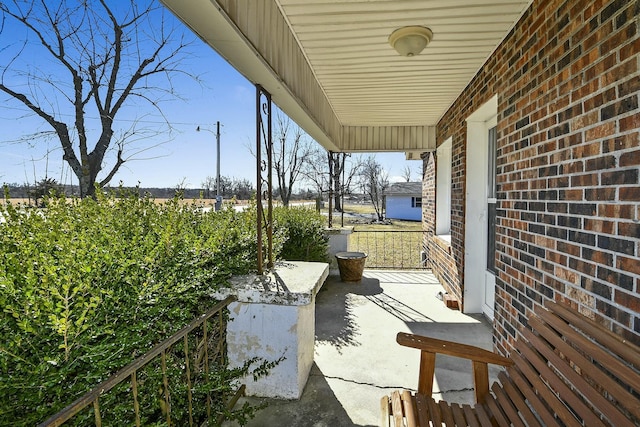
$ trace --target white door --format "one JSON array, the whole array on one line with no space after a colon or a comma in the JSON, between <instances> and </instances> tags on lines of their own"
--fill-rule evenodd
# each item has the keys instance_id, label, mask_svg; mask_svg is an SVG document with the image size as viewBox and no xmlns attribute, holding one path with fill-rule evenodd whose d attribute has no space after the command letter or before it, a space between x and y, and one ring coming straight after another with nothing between
<instances>
[{"instance_id":1,"label":"white door","mask_svg":"<svg viewBox=\"0 0 640 427\"><path fill-rule=\"evenodd\" d=\"M497 109L497 96L488 102L467 118L466 186L465 211L465 252L464 275L464 294L463 309L465 313L482 313L492 320L494 316L495 294L495 215L496 211L495 172Z\"/></svg>"}]
</instances>

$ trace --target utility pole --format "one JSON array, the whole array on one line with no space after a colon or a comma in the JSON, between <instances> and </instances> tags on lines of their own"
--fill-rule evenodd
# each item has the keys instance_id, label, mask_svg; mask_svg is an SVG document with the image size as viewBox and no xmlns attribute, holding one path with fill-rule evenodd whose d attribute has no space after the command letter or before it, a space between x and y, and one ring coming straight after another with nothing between
<instances>
[{"instance_id":1,"label":"utility pole","mask_svg":"<svg viewBox=\"0 0 640 427\"><path fill-rule=\"evenodd\" d=\"M221 183L220 174L220 123L218 120L216 123L216 133L215 131L216 139L216 186L215 211L220 211L222 204L222 196L220 192L220 181ZM198 126L195 131L205 131L212 132L211 130Z\"/></svg>"},{"instance_id":2,"label":"utility pole","mask_svg":"<svg viewBox=\"0 0 640 427\"><path fill-rule=\"evenodd\" d=\"M216 178L216 196L215 211L219 211L221 207L222 203L222 197L220 193L220 123L218 120L216 123L216 151L217 155Z\"/></svg>"}]
</instances>

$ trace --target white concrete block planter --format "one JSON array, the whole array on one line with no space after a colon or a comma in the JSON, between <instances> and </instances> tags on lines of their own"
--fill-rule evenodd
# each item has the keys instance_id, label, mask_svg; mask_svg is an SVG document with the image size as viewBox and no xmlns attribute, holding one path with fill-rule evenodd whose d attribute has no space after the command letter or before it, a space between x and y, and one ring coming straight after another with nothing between
<instances>
[{"instance_id":1,"label":"white concrete block planter","mask_svg":"<svg viewBox=\"0 0 640 427\"><path fill-rule=\"evenodd\" d=\"M301 396L313 362L315 335L315 297L328 275L328 264L296 261L285 261L277 264L274 271L264 276L251 275L234 277L232 281L233 287L219 290L212 295L219 300L234 294L238 300L229 306L230 320L227 325L227 348L230 368L242 366L248 358L259 357L269 361L285 358L267 376L255 381L251 378L246 378L246 394L252 396L297 399Z\"/></svg>"},{"instance_id":2,"label":"white concrete block planter","mask_svg":"<svg viewBox=\"0 0 640 427\"><path fill-rule=\"evenodd\" d=\"M348 242L349 236L353 233L354 227L344 227L340 228L328 228L324 230L329 240L329 258L331 263L330 266L330 274L335 275L339 273L338 265L335 257L336 253L343 252L348 250Z\"/></svg>"}]
</instances>

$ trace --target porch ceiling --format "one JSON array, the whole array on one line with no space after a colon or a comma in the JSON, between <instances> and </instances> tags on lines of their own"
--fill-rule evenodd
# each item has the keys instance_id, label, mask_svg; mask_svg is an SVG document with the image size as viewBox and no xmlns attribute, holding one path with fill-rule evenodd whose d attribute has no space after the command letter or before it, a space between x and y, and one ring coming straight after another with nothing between
<instances>
[{"instance_id":1,"label":"porch ceiling","mask_svg":"<svg viewBox=\"0 0 640 427\"><path fill-rule=\"evenodd\" d=\"M275 102L325 148L340 151L404 151L417 153L435 148L435 124L528 7L531 0L262 0L162 0L167 7L251 81L260 84L272 93ZM395 29L410 25L426 26L433 31L433 39L422 53L414 57L402 57L388 44L388 37Z\"/></svg>"}]
</instances>

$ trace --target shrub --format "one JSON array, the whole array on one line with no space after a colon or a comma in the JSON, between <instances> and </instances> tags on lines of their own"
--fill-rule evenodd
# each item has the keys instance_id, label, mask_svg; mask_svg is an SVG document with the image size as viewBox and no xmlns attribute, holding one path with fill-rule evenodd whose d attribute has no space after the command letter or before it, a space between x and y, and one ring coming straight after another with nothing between
<instances>
[{"instance_id":1,"label":"shrub","mask_svg":"<svg viewBox=\"0 0 640 427\"><path fill-rule=\"evenodd\" d=\"M233 274L245 274L254 266L254 230L233 211L204 215L196 204L186 205L177 200L157 205L152 199L133 196L118 198L99 195L97 200L48 199L46 210L21 211L10 205L0 212L6 221L0 224L0 303L3 308L0 324L0 370L2 377L0 384L0 425L33 425L51 415L203 312L213 302L208 296L211 289L224 283Z\"/></svg>"},{"instance_id":2,"label":"shrub","mask_svg":"<svg viewBox=\"0 0 640 427\"><path fill-rule=\"evenodd\" d=\"M0 367L0 425L34 425L55 413L203 312L214 303L209 296L212 289L226 284L231 275L247 273L254 269L256 256L255 208L239 213L230 208L206 214L196 202L189 204L176 198L162 204L136 194L104 195L97 191L97 199L47 199L45 209L25 209L7 204L0 212L0 253ZM274 239L275 256L291 260L322 260L327 252L321 218L312 211L296 209L277 209ZM275 363L250 360L242 370L227 371L223 366L212 373L214 390L229 390L235 380L251 371L262 373ZM130 423L130 415L116 406L114 416L123 424ZM179 369L180 358L169 355L168 370ZM246 408L231 416L243 420L252 414L252 409ZM140 373L141 378L151 378L158 373L151 370ZM125 390L114 395L130 400ZM181 402L174 402L177 416ZM147 403L151 407L159 405L157 400ZM204 393L202 386L193 393Z\"/></svg>"},{"instance_id":3,"label":"shrub","mask_svg":"<svg viewBox=\"0 0 640 427\"><path fill-rule=\"evenodd\" d=\"M322 216L314 210L302 207L279 207L274 210L274 216L277 229L283 229L285 234L284 242L279 255L282 259L293 261L310 261L327 262L328 240L324 232L324 220Z\"/></svg>"}]
</instances>

